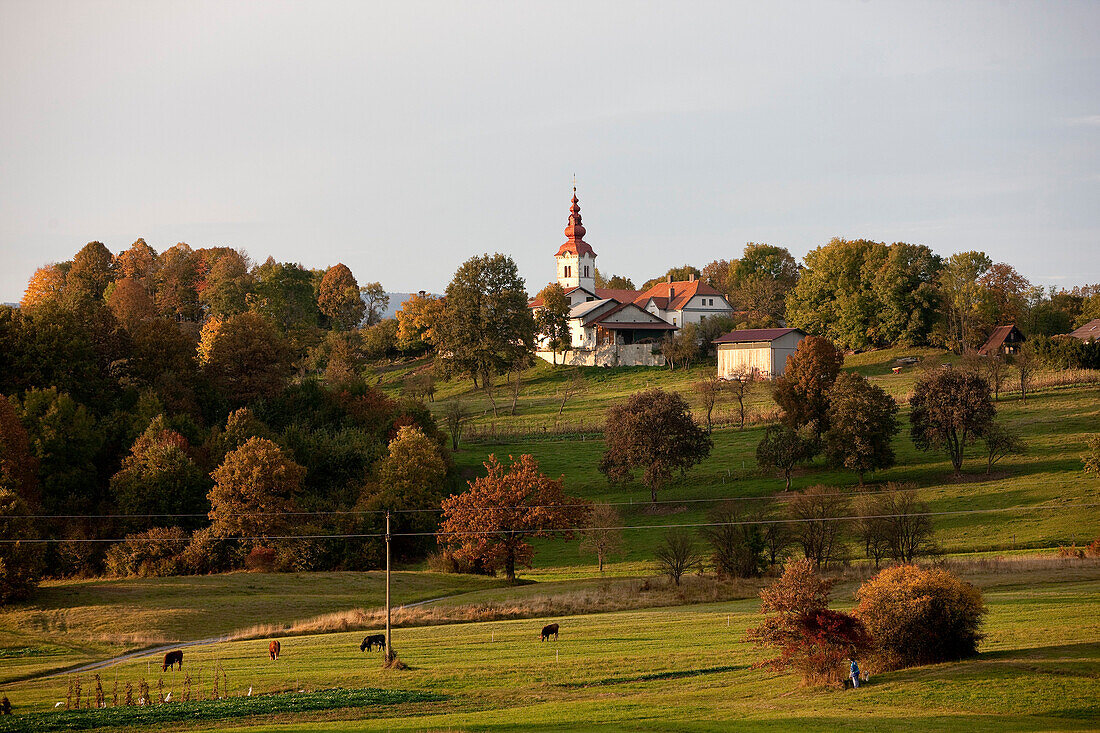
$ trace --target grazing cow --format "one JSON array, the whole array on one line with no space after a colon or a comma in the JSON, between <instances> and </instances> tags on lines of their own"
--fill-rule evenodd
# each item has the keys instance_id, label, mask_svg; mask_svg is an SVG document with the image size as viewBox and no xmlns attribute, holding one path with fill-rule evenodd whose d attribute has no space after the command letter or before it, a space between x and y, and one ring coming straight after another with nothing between
<instances>
[{"instance_id":1,"label":"grazing cow","mask_svg":"<svg viewBox=\"0 0 1100 733\"><path fill-rule=\"evenodd\" d=\"M552 634L557 641L559 630L559 625L556 623L552 623L544 627L541 633L540 641L547 641Z\"/></svg>"},{"instance_id":2,"label":"grazing cow","mask_svg":"<svg viewBox=\"0 0 1100 733\"><path fill-rule=\"evenodd\" d=\"M166 671L174 665L178 664L178 669L182 670L183 653L182 650L176 650L167 653L164 658L164 663L162 671Z\"/></svg>"},{"instance_id":3,"label":"grazing cow","mask_svg":"<svg viewBox=\"0 0 1100 733\"><path fill-rule=\"evenodd\" d=\"M376 634L365 637L360 647L361 651L370 651L373 646L378 646L381 650L385 650L385 634Z\"/></svg>"},{"instance_id":4,"label":"grazing cow","mask_svg":"<svg viewBox=\"0 0 1100 733\"><path fill-rule=\"evenodd\" d=\"M277 660L281 649L280 642L276 640L272 640L269 645L269 653L271 660Z\"/></svg>"}]
</instances>

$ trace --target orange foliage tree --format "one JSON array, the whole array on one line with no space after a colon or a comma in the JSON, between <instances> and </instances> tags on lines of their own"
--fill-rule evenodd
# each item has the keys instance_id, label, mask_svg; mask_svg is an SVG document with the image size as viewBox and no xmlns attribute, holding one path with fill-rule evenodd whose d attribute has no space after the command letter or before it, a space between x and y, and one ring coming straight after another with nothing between
<instances>
[{"instance_id":1,"label":"orange foliage tree","mask_svg":"<svg viewBox=\"0 0 1100 733\"><path fill-rule=\"evenodd\" d=\"M21 301L21 307L28 310L56 300L63 292L66 282L66 274L62 267L57 264L51 264L37 269L28 282L24 295Z\"/></svg>"},{"instance_id":2,"label":"orange foliage tree","mask_svg":"<svg viewBox=\"0 0 1100 733\"><path fill-rule=\"evenodd\" d=\"M126 277L119 280L110 288L107 300L107 304L117 320L128 330L132 330L137 324L156 315L155 306L152 299L140 282L136 278Z\"/></svg>"},{"instance_id":3,"label":"orange foliage tree","mask_svg":"<svg viewBox=\"0 0 1100 733\"><path fill-rule=\"evenodd\" d=\"M444 316L445 310L445 303L443 299L427 295L415 295L404 302L401 309L397 311L396 316L398 322L397 341L398 347L405 351L422 351L436 344L436 328Z\"/></svg>"},{"instance_id":4,"label":"orange foliage tree","mask_svg":"<svg viewBox=\"0 0 1100 733\"><path fill-rule=\"evenodd\" d=\"M366 305L360 295L358 283L349 268L340 263L329 268L323 276L319 287L318 308L339 330L350 330L358 326L363 319L366 309Z\"/></svg>"},{"instance_id":5,"label":"orange foliage tree","mask_svg":"<svg viewBox=\"0 0 1100 733\"><path fill-rule=\"evenodd\" d=\"M514 583L516 564L529 567L534 551L528 542L530 538L560 536L570 540L589 514L589 504L581 499L565 495L562 479L551 479L541 473L537 459L526 454L506 468L493 454L484 465L488 474L470 482L467 492L444 499L442 503L444 517L438 537L439 544L453 548L456 558L481 563L488 571L503 567L508 580Z\"/></svg>"},{"instance_id":6,"label":"orange foliage tree","mask_svg":"<svg viewBox=\"0 0 1100 733\"><path fill-rule=\"evenodd\" d=\"M785 422L795 428L812 424L815 433L819 434L828 428L827 413L829 406L829 393L839 374L843 361L843 354L827 339L815 336L808 336L800 342L794 354L789 357L784 368L783 376L776 378L772 384L773 397L783 410Z\"/></svg>"}]
</instances>

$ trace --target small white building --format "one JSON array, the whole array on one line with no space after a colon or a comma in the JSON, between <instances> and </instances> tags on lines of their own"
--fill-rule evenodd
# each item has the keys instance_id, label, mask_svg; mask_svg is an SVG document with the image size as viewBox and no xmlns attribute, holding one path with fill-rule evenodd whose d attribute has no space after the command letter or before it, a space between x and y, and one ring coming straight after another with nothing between
<instances>
[{"instance_id":1,"label":"small white building","mask_svg":"<svg viewBox=\"0 0 1100 733\"><path fill-rule=\"evenodd\" d=\"M713 341L717 347L718 377L722 379L735 379L743 375L752 374L760 378L771 378L782 376L787 360L806 336L801 330L793 328L770 328L735 330Z\"/></svg>"}]
</instances>

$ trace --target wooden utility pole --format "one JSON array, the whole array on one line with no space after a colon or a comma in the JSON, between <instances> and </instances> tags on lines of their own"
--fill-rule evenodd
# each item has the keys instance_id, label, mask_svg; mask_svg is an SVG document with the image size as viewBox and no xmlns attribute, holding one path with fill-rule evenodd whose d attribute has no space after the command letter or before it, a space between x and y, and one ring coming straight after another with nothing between
<instances>
[{"instance_id":1,"label":"wooden utility pole","mask_svg":"<svg viewBox=\"0 0 1100 733\"><path fill-rule=\"evenodd\" d=\"M391 538L390 527L390 513L387 509L386 516L385 543L386 547L386 619L385 642L385 658L386 666L392 661L393 657L391 638L391 616L390 593L390 542Z\"/></svg>"}]
</instances>

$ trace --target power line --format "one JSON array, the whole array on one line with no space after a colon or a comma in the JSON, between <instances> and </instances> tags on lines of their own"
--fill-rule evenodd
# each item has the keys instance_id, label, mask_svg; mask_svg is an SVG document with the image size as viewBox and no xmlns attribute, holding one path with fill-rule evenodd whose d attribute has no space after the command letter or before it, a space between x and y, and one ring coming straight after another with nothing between
<instances>
[{"instance_id":1,"label":"power line","mask_svg":"<svg viewBox=\"0 0 1100 733\"><path fill-rule=\"evenodd\" d=\"M695 528L852 521L853 520L953 516L998 513L1018 511L1075 509L1100 507L1100 503L1084 503L1086 504L1040 505L914 513L784 519L761 519L724 522L711 522L600 527L571 528L542 530L547 533L604 531L609 530L664 530L676 528ZM210 538L217 541L258 541L281 540L382 538L384 533L337 533L332 534L248 536L237 536ZM483 530L391 533L391 537L471 536L502 535L520 533L527 535L537 534L539 530L513 529ZM33 544L71 542L90 543L113 543L131 541L126 538L32 538L28 539L0 539L0 544L28 543ZM137 539L138 542L189 542L191 538L164 538L160 539Z\"/></svg>"}]
</instances>

